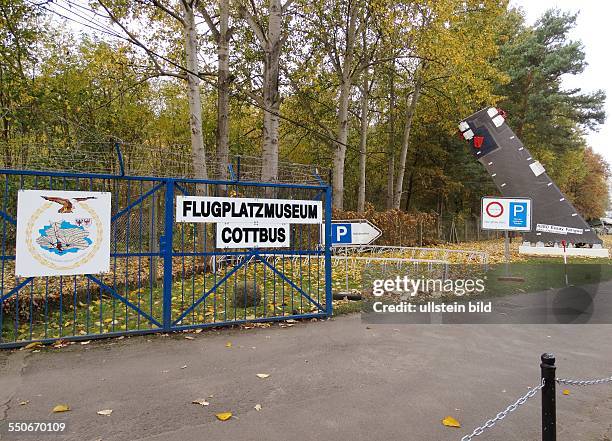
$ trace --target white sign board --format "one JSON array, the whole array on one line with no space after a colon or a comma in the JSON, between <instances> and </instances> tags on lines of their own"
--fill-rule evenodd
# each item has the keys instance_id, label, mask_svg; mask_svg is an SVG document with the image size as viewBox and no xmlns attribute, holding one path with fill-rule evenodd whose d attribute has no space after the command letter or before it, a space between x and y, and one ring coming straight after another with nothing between
<instances>
[{"instance_id":1,"label":"white sign board","mask_svg":"<svg viewBox=\"0 0 612 441\"><path fill-rule=\"evenodd\" d=\"M543 224L536 224L536 231L550 233L560 234L564 235L571 234L583 234L583 229L569 227L553 225Z\"/></svg>"},{"instance_id":2,"label":"white sign board","mask_svg":"<svg viewBox=\"0 0 612 441\"><path fill-rule=\"evenodd\" d=\"M178 196L176 206L176 222L225 223L248 223L259 222L268 224L272 223L289 224L321 224L323 220L323 210L322 201L271 199L188 196Z\"/></svg>"},{"instance_id":3,"label":"white sign board","mask_svg":"<svg viewBox=\"0 0 612 441\"><path fill-rule=\"evenodd\" d=\"M371 243L379 237L381 236L382 232L375 226L366 220L353 220L351 221L333 221L331 226L332 246L366 245Z\"/></svg>"},{"instance_id":4,"label":"white sign board","mask_svg":"<svg viewBox=\"0 0 612 441\"><path fill-rule=\"evenodd\" d=\"M482 210L481 214L482 224L482 229L487 230L529 231L531 231L532 217L532 199L522 198L482 197Z\"/></svg>"},{"instance_id":5,"label":"white sign board","mask_svg":"<svg viewBox=\"0 0 612 441\"><path fill-rule=\"evenodd\" d=\"M216 246L221 249L242 248L263 248L290 247L290 228L289 224L236 223L217 223Z\"/></svg>"},{"instance_id":6,"label":"white sign board","mask_svg":"<svg viewBox=\"0 0 612 441\"><path fill-rule=\"evenodd\" d=\"M93 274L110 271L110 263L111 194L107 192L91 192L47 190L22 190L18 192L17 215L16 258L16 275L21 277Z\"/></svg>"}]
</instances>

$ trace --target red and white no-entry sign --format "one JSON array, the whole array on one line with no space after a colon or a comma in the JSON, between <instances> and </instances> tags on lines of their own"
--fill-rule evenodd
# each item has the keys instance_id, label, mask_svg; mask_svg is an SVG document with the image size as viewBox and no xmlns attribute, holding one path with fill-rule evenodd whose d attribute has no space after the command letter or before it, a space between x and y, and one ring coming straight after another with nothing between
<instances>
[{"instance_id":1,"label":"red and white no-entry sign","mask_svg":"<svg viewBox=\"0 0 612 441\"><path fill-rule=\"evenodd\" d=\"M485 210L488 215L493 218L497 218L502 215L504 211L503 207L501 203L497 201L491 201L485 206Z\"/></svg>"}]
</instances>

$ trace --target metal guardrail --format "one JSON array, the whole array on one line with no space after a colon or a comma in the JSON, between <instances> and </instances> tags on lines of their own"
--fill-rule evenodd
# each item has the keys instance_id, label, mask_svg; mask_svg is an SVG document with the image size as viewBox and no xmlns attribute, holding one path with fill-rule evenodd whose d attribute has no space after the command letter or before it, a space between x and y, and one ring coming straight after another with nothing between
<instances>
[{"instance_id":1,"label":"metal guardrail","mask_svg":"<svg viewBox=\"0 0 612 441\"><path fill-rule=\"evenodd\" d=\"M365 246L334 246L331 251L335 255L355 255L364 256L369 255L381 257L392 254L393 256L415 260L430 259L437 260L450 261L454 259L461 259L463 263L470 263L488 265L489 261L488 253L484 251L440 248L392 246L367 245Z\"/></svg>"}]
</instances>

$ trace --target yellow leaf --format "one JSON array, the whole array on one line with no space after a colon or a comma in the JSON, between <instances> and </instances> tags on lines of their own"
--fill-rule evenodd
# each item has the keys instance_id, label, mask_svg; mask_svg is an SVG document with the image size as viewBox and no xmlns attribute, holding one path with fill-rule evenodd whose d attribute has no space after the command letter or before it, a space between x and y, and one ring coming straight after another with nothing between
<instances>
[{"instance_id":1,"label":"yellow leaf","mask_svg":"<svg viewBox=\"0 0 612 441\"><path fill-rule=\"evenodd\" d=\"M569 395L570 393L571 392L567 389L564 389L566 390L563 390L563 395Z\"/></svg>"},{"instance_id":2,"label":"yellow leaf","mask_svg":"<svg viewBox=\"0 0 612 441\"><path fill-rule=\"evenodd\" d=\"M232 413L230 412L224 412L220 413L217 413L215 417L221 421L225 421L229 420L232 416Z\"/></svg>"},{"instance_id":3,"label":"yellow leaf","mask_svg":"<svg viewBox=\"0 0 612 441\"><path fill-rule=\"evenodd\" d=\"M53 412L56 413L65 412L70 411L70 407L66 404L58 404L60 405L56 405L53 409Z\"/></svg>"},{"instance_id":4,"label":"yellow leaf","mask_svg":"<svg viewBox=\"0 0 612 441\"><path fill-rule=\"evenodd\" d=\"M33 349L38 348L43 346L41 342L34 342L32 343L31 343L26 346L25 345L25 349Z\"/></svg>"},{"instance_id":5,"label":"yellow leaf","mask_svg":"<svg viewBox=\"0 0 612 441\"><path fill-rule=\"evenodd\" d=\"M232 347L232 343L231 342L227 342L225 346L228 348L231 348Z\"/></svg>"},{"instance_id":6,"label":"yellow leaf","mask_svg":"<svg viewBox=\"0 0 612 441\"><path fill-rule=\"evenodd\" d=\"M264 379L269 377L270 375L271 374L260 373L255 375L258 377Z\"/></svg>"},{"instance_id":7,"label":"yellow leaf","mask_svg":"<svg viewBox=\"0 0 612 441\"><path fill-rule=\"evenodd\" d=\"M447 416L442 420L442 424L445 426L450 427L460 428L461 426L459 422L454 418L451 416Z\"/></svg>"}]
</instances>

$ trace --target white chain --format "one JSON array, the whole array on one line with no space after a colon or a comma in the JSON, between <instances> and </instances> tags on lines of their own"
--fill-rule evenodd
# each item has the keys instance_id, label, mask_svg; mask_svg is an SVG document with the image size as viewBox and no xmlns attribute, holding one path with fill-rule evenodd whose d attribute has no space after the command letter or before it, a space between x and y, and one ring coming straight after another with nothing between
<instances>
[{"instance_id":1,"label":"white chain","mask_svg":"<svg viewBox=\"0 0 612 441\"><path fill-rule=\"evenodd\" d=\"M493 427L497 422L502 420L510 413L514 411L519 407L524 404L529 399L536 395L537 392L541 390L544 386L545 379L542 379L541 383L533 388L526 394L518 399L517 401L510 405L504 410L500 412L493 418L488 420L481 426L475 428L472 433L461 438L461 441L471 441L473 437L481 435L485 430Z\"/></svg>"},{"instance_id":2,"label":"white chain","mask_svg":"<svg viewBox=\"0 0 612 441\"><path fill-rule=\"evenodd\" d=\"M584 386L600 384L608 383L612 383L612 376L605 378L590 380L578 380L572 379L556 378L556 382L560 384L570 385L575 386Z\"/></svg>"}]
</instances>

